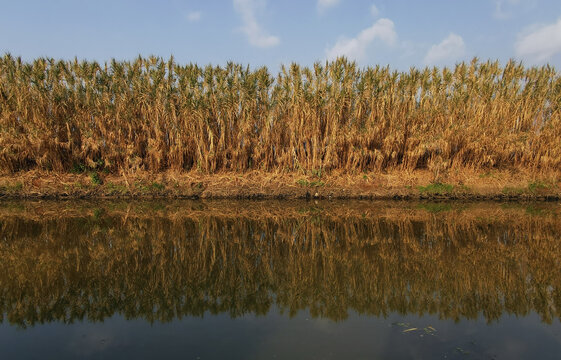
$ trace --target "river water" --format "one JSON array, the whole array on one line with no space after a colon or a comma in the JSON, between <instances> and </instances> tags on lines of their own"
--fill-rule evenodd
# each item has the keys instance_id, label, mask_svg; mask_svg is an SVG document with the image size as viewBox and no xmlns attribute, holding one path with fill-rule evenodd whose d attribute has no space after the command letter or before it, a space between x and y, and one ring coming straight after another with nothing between
<instances>
[{"instance_id":1,"label":"river water","mask_svg":"<svg viewBox=\"0 0 561 360\"><path fill-rule=\"evenodd\" d=\"M557 359L561 358L561 206L557 203L432 203L353 201L313 202L263 201L5 201L0 203L0 344L2 358L41 359L47 358L136 359L170 358L199 359Z\"/></svg>"}]
</instances>

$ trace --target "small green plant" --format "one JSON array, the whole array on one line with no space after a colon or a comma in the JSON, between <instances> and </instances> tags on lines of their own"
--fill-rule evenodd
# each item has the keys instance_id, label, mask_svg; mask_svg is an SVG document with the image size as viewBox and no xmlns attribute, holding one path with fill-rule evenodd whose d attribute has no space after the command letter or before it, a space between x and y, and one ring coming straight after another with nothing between
<instances>
[{"instance_id":1,"label":"small green plant","mask_svg":"<svg viewBox=\"0 0 561 360\"><path fill-rule=\"evenodd\" d=\"M299 179L297 182L298 185L305 187L321 187L325 185L325 183L321 181L313 181L311 182L305 179Z\"/></svg>"},{"instance_id":2,"label":"small green plant","mask_svg":"<svg viewBox=\"0 0 561 360\"><path fill-rule=\"evenodd\" d=\"M21 191L23 188L23 183L21 182L17 182L13 184L3 185L5 186L0 186L0 191L2 190L8 193L13 193Z\"/></svg>"},{"instance_id":3,"label":"small green plant","mask_svg":"<svg viewBox=\"0 0 561 360\"><path fill-rule=\"evenodd\" d=\"M117 184L115 184L112 182L108 182L106 188L108 193L111 194L123 194L127 192L127 190L125 186Z\"/></svg>"},{"instance_id":4,"label":"small green plant","mask_svg":"<svg viewBox=\"0 0 561 360\"><path fill-rule=\"evenodd\" d=\"M544 182L539 180L536 180L528 184L528 189L530 193L534 193L540 190L548 189L549 187L549 185L548 184Z\"/></svg>"},{"instance_id":5,"label":"small green plant","mask_svg":"<svg viewBox=\"0 0 561 360\"><path fill-rule=\"evenodd\" d=\"M72 166L71 172L76 174L80 174L85 172L86 170L86 166L83 164L82 163L78 163L74 162Z\"/></svg>"},{"instance_id":6,"label":"small green plant","mask_svg":"<svg viewBox=\"0 0 561 360\"><path fill-rule=\"evenodd\" d=\"M321 179L322 175L322 170L321 168L319 169L313 169L312 171L312 175L316 176L319 179Z\"/></svg>"},{"instance_id":7,"label":"small green plant","mask_svg":"<svg viewBox=\"0 0 561 360\"><path fill-rule=\"evenodd\" d=\"M96 159L98 160L95 160L95 166L93 166L97 169L103 169L105 167L105 163L104 160L100 159Z\"/></svg>"},{"instance_id":8,"label":"small green plant","mask_svg":"<svg viewBox=\"0 0 561 360\"><path fill-rule=\"evenodd\" d=\"M165 189L165 185L161 183L156 182L152 182L149 187L151 189L149 190L157 191L161 191Z\"/></svg>"},{"instance_id":9,"label":"small green plant","mask_svg":"<svg viewBox=\"0 0 561 360\"><path fill-rule=\"evenodd\" d=\"M438 195L446 195L451 193L454 189L454 185L437 182L436 183L432 183L426 186L418 186L418 189L421 194Z\"/></svg>"},{"instance_id":10,"label":"small green plant","mask_svg":"<svg viewBox=\"0 0 561 360\"><path fill-rule=\"evenodd\" d=\"M101 217L105 212L106 211L102 208L98 208L94 209L93 217L97 220L97 219L101 218Z\"/></svg>"},{"instance_id":11,"label":"small green plant","mask_svg":"<svg viewBox=\"0 0 561 360\"><path fill-rule=\"evenodd\" d=\"M102 181L97 172L91 172L90 175L90 179L92 184L95 185L101 185L102 183Z\"/></svg>"},{"instance_id":12,"label":"small green plant","mask_svg":"<svg viewBox=\"0 0 561 360\"><path fill-rule=\"evenodd\" d=\"M527 187L504 187L501 192L506 195L516 195L529 194L534 195L544 190L551 189L552 185L546 182L539 180L535 180L535 181L528 183Z\"/></svg>"}]
</instances>

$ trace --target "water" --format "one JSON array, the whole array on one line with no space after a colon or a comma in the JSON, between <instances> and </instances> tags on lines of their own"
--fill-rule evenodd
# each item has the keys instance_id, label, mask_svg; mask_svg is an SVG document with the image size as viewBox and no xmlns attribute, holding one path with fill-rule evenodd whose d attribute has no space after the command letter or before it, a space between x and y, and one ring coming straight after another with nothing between
<instances>
[{"instance_id":1,"label":"water","mask_svg":"<svg viewBox=\"0 0 561 360\"><path fill-rule=\"evenodd\" d=\"M0 346L3 358L41 359L91 358L280 359L559 359L561 355L561 206L557 204L350 202L110 201L102 202L0 202Z\"/></svg>"}]
</instances>

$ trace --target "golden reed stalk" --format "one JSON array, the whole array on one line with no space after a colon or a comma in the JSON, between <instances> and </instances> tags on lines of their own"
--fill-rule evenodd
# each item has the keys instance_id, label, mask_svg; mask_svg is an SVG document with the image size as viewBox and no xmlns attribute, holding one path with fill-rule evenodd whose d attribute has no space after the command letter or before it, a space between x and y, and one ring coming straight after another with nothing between
<instances>
[{"instance_id":1,"label":"golden reed stalk","mask_svg":"<svg viewBox=\"0 0 561 360\"><path fill-rule=\"evenodd\" d=\"M297 65L283 66L275 78L266 68L253 69L232 63L221 66L181 65L155 57L105 63L55 60L42 57L27 63L8 54L0 58L0 171L7 172L35 169L65 172L77 167L104 168L111 172L144 170L149 172L198 170L208 173L223 171L240 172L250 170L277 171L316 170L364 171L466 168L523 168L530 171L561 168L561 77L551 66L527 67L512 61L501 67L498 62L474 60L451 68L428 68L397 72L381 66L362 68L344 58L307 67Z\"/></svg>"}]
</instances>

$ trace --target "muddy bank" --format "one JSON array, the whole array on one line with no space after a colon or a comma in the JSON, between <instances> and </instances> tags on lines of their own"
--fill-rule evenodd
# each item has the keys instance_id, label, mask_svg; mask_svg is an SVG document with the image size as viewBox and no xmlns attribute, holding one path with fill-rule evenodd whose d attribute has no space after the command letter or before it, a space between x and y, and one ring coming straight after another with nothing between
<instances>
[{"instance_id":1,"label":"muddy bank","mask_svg":"<svg viewBox=\"0 0 561 360\"><path fill-rule=\"evenodd\" d=\"M437 179L431 171L341 174L271 173L258 172L205 174L196 172L184 173L169 172L156 174L147 173L123 174L117 175L94 172L75 174L62 174L34 171L0 175L0 198L159 198L288 199L448 199L471 200L535 200L552 201L561 199L561 177L554 173L535 174L505 171L491 171L487 172L469 171L453 172Z\"/></svg>"}]
</instances>

